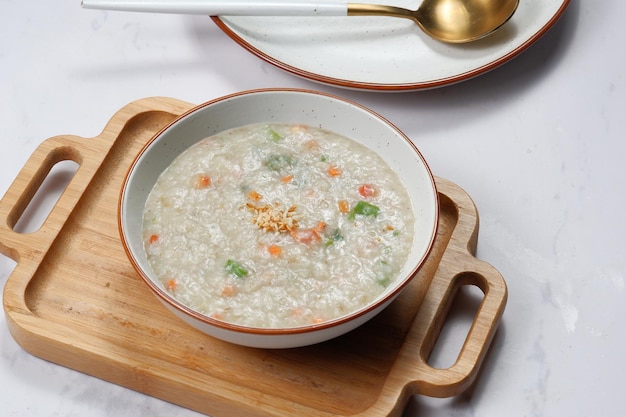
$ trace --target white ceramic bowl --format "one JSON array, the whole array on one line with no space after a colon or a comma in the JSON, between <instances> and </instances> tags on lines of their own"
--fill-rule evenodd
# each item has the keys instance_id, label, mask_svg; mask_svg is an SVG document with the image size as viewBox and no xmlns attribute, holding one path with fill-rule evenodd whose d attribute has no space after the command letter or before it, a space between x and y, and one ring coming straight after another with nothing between
<instances>
[{"instance_id":1,"label":"white ceramic bowl","mask_svg":"<svg viewBox=\"0 0 626 417\"><path fill-rule=\"evenodd\" d=\"M211 336L240 345L264 348L290 348L318 343L341 335L366 322L391 303L413 277L430 252L437 230L439 207L438 197L433 177L423 157L411 141L387 120L360 105L335 96L312 91L267 89L242 92L216 99L200 105L183 114L153 137L136 157L124 181L119 204L119 225L123 245L133 266L152 291L165 306L184 321ZM398 174L409 191L416 219L415 235L407 262L399 278L371 303L357 311L330 321L296 328L253 328L230 324L206 316L184 305L166 291L150 267L143 247L142 218L145 201L158 177L178 155L195 143L221 131L250 124L267 122L305 124L326 129L360 142L379 153Z\"/></svg>"}]
</instances>

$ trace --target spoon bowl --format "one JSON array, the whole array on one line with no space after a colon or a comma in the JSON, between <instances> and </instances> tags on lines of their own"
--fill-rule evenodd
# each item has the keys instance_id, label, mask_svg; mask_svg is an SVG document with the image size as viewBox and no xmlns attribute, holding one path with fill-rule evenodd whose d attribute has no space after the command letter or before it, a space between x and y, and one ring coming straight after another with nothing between
<instances>
[{"instance_id":1,"label":"spoon bowl","mask_svg":"<svg viewBox=\"0 0 626 417\"><path fill-rule=\"evenodd\" d=\"M512 17L518 6L520 0L424 0L416 11L392 6L351 3L347 4L349 16L391 16L411 19L426 33L431 37L443 42L454 43L462 43L474 41L487 36L502 26Z\"/></svg>"},{"instance_id":2,"label":"spoon bowl","mask_svg":"<svg viewBox=\"0 0 626 417\"><path fill-rule=\"evenodd\" d=\"M299 2L292 0L257 1L243 0L218 1L214 0L200 0L181 2L173 0L81 0L82 8L123 11L183 14L201 14L215 16L386 16L412 19L426 33L431 37L442 42L453 43L470 42L487 36L505 24L514 15L520 0L424 0L416 11L393 6L354 3L338 0L311 2Z\"/></svg>"}]
</instances>

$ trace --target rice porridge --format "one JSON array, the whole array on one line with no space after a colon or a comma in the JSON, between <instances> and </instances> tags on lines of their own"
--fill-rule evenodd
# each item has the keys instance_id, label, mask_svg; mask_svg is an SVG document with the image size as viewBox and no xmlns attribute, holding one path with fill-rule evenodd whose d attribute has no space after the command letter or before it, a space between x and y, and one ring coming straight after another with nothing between
<instances>
[{"instance_id":1,"label":"rice porridge","mask_svg":"<svg viewBox=\"0 0 626 417\"><path fill-rule=\"evenodd\" d=\"M335 133L308 126L279 124L256 124L230 130L202 140L177 157L161 175L147 199L143 220L144 246L150 265L168 292L184 304L210 317L244 326L270 328L296 327L329 320L357 310L375 299L397 277L407 260L414 233L414 214L409 195L400 179L379 155L363 145Z\"/></svg>"}]
</instances>

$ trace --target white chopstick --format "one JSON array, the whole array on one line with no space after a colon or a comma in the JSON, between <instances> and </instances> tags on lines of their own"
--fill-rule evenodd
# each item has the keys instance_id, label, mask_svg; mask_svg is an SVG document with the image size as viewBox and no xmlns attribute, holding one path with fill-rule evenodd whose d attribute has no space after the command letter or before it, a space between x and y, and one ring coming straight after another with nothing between
<instances>
[{"instance_id":1,"label":"white chopstick","mask_svg":"<svg viewBox=\"0 0 626 417\"><path fill-rule=\"evenodd\" d=\"M342 16L347 16L347 1L328 1L266 0L229 0L223 1L203 0L81 0L82 8L105 10L135 12L166 13L175 14L198 14L214 16Z\"/></svg>"}]
</instances>

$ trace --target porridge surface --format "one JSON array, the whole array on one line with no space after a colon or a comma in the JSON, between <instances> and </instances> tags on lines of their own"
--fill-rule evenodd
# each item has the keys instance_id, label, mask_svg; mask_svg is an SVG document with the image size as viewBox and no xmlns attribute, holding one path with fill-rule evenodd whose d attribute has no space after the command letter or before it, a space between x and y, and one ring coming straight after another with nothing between
<instances>
[{"instance_id":1,"label":"porridge surface","mask_svg":"<svg viewBox=\"0 0 626 417\"><path fill-rule=\"evenodd\" d=\"M353 312L372 301L395 279L406 262L414 233L414 215L409 196L399 178L377 153L352 140L314 127L298 125L262 124L229 130L201 141L184 152L161 175L147 199L143 224L145 248L151 266L167 290L181 302L211 317L244 326L281 328L295 327L328 320Z\"/></svg>"}]
</instances>

